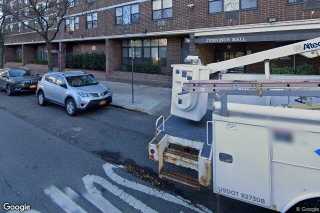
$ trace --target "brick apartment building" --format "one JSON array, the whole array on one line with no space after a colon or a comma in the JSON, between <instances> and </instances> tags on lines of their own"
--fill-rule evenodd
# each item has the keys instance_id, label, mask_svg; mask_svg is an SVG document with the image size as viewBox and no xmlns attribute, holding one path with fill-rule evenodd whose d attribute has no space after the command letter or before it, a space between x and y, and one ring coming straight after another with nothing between
<instances>
[{"instance_id":1,"label":"brick apartment building","mask_svg":"<svg viewBox=\"0 0 320 213\"><path fill-rule=\"evenodd\" d=\"M171 74L170 64L182 63L186 55L199 55L205 64L228 59L298 41L320 36L320 4L318 0L167 0L70 0L72 6L69 10L67 18L54 42L53 51L56 65L60 62L64 68L67 64L67 56L86 53L95 53L105 55L105 72L111 72L123 69L124 65L131 63L131 59L134 55L136 64L148 62L158 64L161 68L161 72L165 74ZM43 42L37 34L21 27L21 23L11 23L7 29L8 33L6 41L6 61L20 61L25 64L46 60L46 51ZM292 66L306 63L307 59L298 56L279 59L285 64ZM263 65L258 64L253 66L238 68L246 72L261 72ZM317 59L311 62L318 71Z\"/></svg>"}]
</instances>

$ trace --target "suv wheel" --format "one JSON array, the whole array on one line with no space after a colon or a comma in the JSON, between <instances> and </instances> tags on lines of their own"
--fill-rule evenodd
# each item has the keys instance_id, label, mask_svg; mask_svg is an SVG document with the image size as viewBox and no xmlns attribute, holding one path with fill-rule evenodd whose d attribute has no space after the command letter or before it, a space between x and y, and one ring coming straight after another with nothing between
<instances>
[{"instance_id":1,"label":"suv wheel","mask_svg":"<svg viewBox=\"0 0 320 213\"><path fill-rule=\"evenodd\" d=\"M44 106L46 104L45 97L43 91L39 91L37 95L38 104L41 106Z\"/></svg>"},{"instance_id":2,"label":"suv wheel","mask_svg":"<svg viewBox=\"0 0 320 213\"><path fill-rule=\"evenodd\" d=\"M13 94L13 90L8 84L6 87L6 93L8 96L12 96Z\"/></svg>"},{"instance_id":3,"label":"suv wheel","mask_svg":"<svg viewBox=\"0 0 320 213\"><path fill-rule=\"evenodd\" d=\"M75 102L72 98L68 98L66 101L65 108L68 115L72 116L76 115L77 110Z\"/></svg>"}]
</instances>

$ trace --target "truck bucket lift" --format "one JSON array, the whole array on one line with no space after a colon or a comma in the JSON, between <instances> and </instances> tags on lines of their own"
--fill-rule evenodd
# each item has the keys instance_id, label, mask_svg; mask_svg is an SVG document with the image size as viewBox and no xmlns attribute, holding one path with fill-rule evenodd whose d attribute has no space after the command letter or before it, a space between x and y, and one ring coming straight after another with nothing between
<instances>
[{"instance_id":1,"label":"truck bucket lift","mask_svg":"<svg viewBox=\"0 0 320 213\"><path fill-rule=\"evenodd\" d=\"M319 97L320 97L320 80L274 80L270 74L270 60L292 55L299 54L309 58L313 58L320 55L320 38L315 38L310 40L268 50L221 62L205 65L188 65L184 64L176 65L172 65L173 69L173 82L172 91L171 114L166 120L164 117L159 118L156 126L158 131L153 139L149 144L149 159L157 162L159 175L160 177L178 182L198 189L203 186L207 187L211 184L213 165L212 159L213 153L212 147L214 130L212 126L212 121L211 112L208 112L208 94L213 93L215 101L221 103L220 113L223 117L228 115L228 96L234 95L255 96ZM228 81L222 80L209 80L210 75L233 68L252 64L260 62L265 62L265 72L266 80L243 81L235 80ZM176 171L170 170L170 166L174 166ZM161 119L162 124L158 124Z\"/></svg>"},{"instance_id":2,"label":"truck bucket lift","mask_svg":"<svg viewBox=\"0 0 320 213\"><path fill-rule=\"evenodd\" d=\"M176 129L176 131L167 131L164 127L168 128L172 125L176 125L181 118L174 117L170 117L166 122L163 117L163 122L158 128L157 135L149 144L149 158L158 162L159 168L159 175L160 177L184 184L198 189L201 187L209 187L212 176L212 129L210 119L205 120L206 124L206 142L192 140L177 136L177 131L189 131L181 123L179 127L183 130ZM223 117L228 115L228 95L259 96L284 96L307 97L320 97L320 80L290 80L286 81L282 80L272 80L236 81L213 80L211 81L191 81L184 83L183 90L189 93L213 93L215 97L214 101L218 101L221 105L220 109L220 113ZM190 177L185 173L169 172L164 169L166 163L193 170L197 172L197 177ZM189 125L188 128L195 128L195 126ZM202 131L205 131L205 127L202 125Z\"/></svg>"}]
</instances>

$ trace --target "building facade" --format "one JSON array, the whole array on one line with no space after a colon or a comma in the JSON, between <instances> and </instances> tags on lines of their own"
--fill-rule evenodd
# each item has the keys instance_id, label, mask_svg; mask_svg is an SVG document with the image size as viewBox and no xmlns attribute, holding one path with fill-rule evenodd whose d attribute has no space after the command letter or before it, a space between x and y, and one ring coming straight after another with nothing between
<instances>
[{"instance_id":1,"label":"building facade","mask_svg":"<svg viewBox=\"0 0 320 213\"><path fill-rule=\"evenodd\" d=\"M204 64L225 60L295 42L320 36L320 5L318 0L130 0L70 0L71 7L53 45L54 63L63 67L76 66L74 61L80 54L91 54L105 58L102 67L107 73L127 69L134 59L135 65L146 72L156 70L164 74L171 74L171 64L182 63L186 55L199 55ZM12 23L7 26L6 47L6 62L19 61L25 64L30 63L45 63L47 56L45 46L39 35L25 28L19 23ZM317 60L310 62L306 59L296 56L279 59L282 65L295 68L300 65L309 64L318 72ZM264 67L261 63L246 67L240 67L238 71L245 72L261 72ZM273 64L277 66L278 61Z\"/></svg>"}]
</instances>

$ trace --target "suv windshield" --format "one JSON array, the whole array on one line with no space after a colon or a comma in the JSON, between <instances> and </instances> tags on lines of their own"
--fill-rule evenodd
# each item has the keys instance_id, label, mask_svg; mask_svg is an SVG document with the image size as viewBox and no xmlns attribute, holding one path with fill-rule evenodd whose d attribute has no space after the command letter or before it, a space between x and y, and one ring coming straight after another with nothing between
<instances>
[{"instance_id":1,"label":"suv windshield","mask_svg":"<svg viewBox=\"0 0 320 213\"><path fill-rule=\"evenodd\" d=\"M9 76L12 77L18 77L29 76L30 74L31 73L27 70L19 69L10 69L9 72Z\"/></svg>"},{"instance_id":2,"label":"suv windshield","mask_svg":"<svg viewBox=\"0 0 320 213\"><path fill-rule=\"evenodd\" d=\"M66 77L68 84L73 87L80 87L93 85L97 85L98 83L94 76L92 75L82 75L80 76L74 76Z\"/></svg>"}]
</instances>

